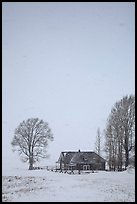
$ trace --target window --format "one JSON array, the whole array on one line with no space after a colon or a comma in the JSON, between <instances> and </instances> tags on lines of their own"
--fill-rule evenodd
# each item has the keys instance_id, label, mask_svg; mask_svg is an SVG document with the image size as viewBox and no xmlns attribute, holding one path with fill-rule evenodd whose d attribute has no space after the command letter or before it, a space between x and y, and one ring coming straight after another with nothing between
<instances>
[{"instance_id":1,"label":"window","mask_svg":"<svg viewBox=\"0 0 137 204\"><path fill-rule=\"evenodd\" d=\"M83 170L90 170L90 165L83 165Z\"/></svg>"}]
</instances>

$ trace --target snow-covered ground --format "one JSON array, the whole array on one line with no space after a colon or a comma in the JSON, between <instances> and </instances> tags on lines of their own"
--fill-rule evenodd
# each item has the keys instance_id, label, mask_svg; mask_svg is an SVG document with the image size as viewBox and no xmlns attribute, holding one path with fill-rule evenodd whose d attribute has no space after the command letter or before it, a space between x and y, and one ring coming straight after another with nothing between
<instances>
[{"instance_id":1,"label":"snow-covered ground","mask_svg":"<svg viewBox=\"0 0 137 204\"><path fill-rule=\"evenodd\" d=\"M3 171L2 182L2 196L3 202L74 202L121 202L135 202L135 169L129 169L123 172L112 172L102 171L78 174L71 174L55 172L44 170L32 170L30 171L26 169L17 168L9 171Z\"/></svg>"}]
</instances>

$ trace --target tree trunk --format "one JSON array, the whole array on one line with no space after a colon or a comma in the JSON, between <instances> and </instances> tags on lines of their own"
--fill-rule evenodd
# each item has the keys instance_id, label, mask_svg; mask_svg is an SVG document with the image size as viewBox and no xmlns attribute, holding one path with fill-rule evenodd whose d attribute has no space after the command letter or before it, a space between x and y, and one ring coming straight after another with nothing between
<instances>
[{"instance_id":1,"label":"tree trunk","mask_svg":"<svg viewBox=\"0 0 137 204\"><path fill-rule=\"evenodd\" d=\"M129 164L129 153L128 149L126 149L125 154L125 161L126 159L125 164L125 170Z\"/></svg>"},{"instance_id":2,"label":"tree trunk","mask_svg":"<svg viewBox=\"0 0 137 204\"><path fill-rule=\"evenodd\" d=\"M80 164L78 164L78 174L80 174Z\"/></svg>"},{"instance_id":3,"label":"tree trunk","mask_svg":"<svg viewBox=\"0 0 137 204\"><path fill-rule=\"evenodd\" d=\"M33 158L32 155L29 159L29 170L33 170Z\"/></svg>"},{"instance_id":4,"label":"tree trunk","mask_svg":"<svg viewBox=\"0 0 137 204\"><path fill-rule=\"evenodd\" d=\"M125 148L124 146L125 150L125 169L126 169L129 163L129 150L128 149L129 145L129 141L128 132L126 128L125 133Z\"/></svg>"},{"instance_id":5,"label":"tree trunk","mask_svg":"<svg viewBox=\"0 0 137 204\"><path fill-rule=\"evenodd\" d=\"M60 165L60 172L64 172L62 170L62 160L61 158Z\"/></svg>"}]
</instances>

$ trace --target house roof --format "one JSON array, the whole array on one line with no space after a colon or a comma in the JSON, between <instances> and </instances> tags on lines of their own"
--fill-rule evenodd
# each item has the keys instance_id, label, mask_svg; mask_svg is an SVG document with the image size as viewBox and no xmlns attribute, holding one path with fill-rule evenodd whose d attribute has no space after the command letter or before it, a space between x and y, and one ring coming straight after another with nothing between
<instances>
[{"instance_id":1,"label":"house roof","mask_svg":"<svg viewBox=\"0 0 137 204\"><path fill-rule=\"evenodd\" d=\"M72 158L76 152L70 151L66 152L68 151L63 151L65 152L61 152L58 162L62 161L61 160L65 163L69 163Z\"/></svg>"},{"instance_id":2,"label":"house roof","mask_svg":"<svg viewBox=\"0 0 137 204\"><path fill-rule=\"evenodd\" d=\"M62 161L63 163L71 165L80 164L86 164L84 163L91 164L95 164L93 163L97 162L98 158L100 161L100 162L104 162L106 160L104 159L94 152L90 151L81 151L83 152L79 151L64 151L66 152L61 152L58 162Z\"/></svg>"}]
</instances>

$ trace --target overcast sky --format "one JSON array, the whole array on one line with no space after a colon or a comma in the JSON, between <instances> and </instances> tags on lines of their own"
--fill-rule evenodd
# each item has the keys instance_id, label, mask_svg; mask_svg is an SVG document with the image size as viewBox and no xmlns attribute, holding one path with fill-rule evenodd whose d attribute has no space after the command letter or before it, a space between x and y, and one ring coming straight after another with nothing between
<instances>
[{"instance_id":1,"label":"overcast sky","mask_svg":"<svg viewBox=\"0 0 137 204\"><path fill-rule=\"evenodd\" d=\"M102 132L105 127L107 118L115 102L120 100L124 96L128 94L134 94L135 90L135 3L123 2L125 3L105 3L85 2L65 3L60 2L44 3L28 3L6 2L2 4L2 112L2 163L4 168L9 168L9 166L18 166L22 165L17 155L11 151L11 142L15 129L22 121L32 117L37 117L49 123L49 125L54 135L54 142L50 142L48 149L51 156L50 161L54 162L57 160L61 151L70 150L94 150L94 145L98 127ZM45 160L42 164L47 164L49 161Z\"/></svg>"}]
</instances>

